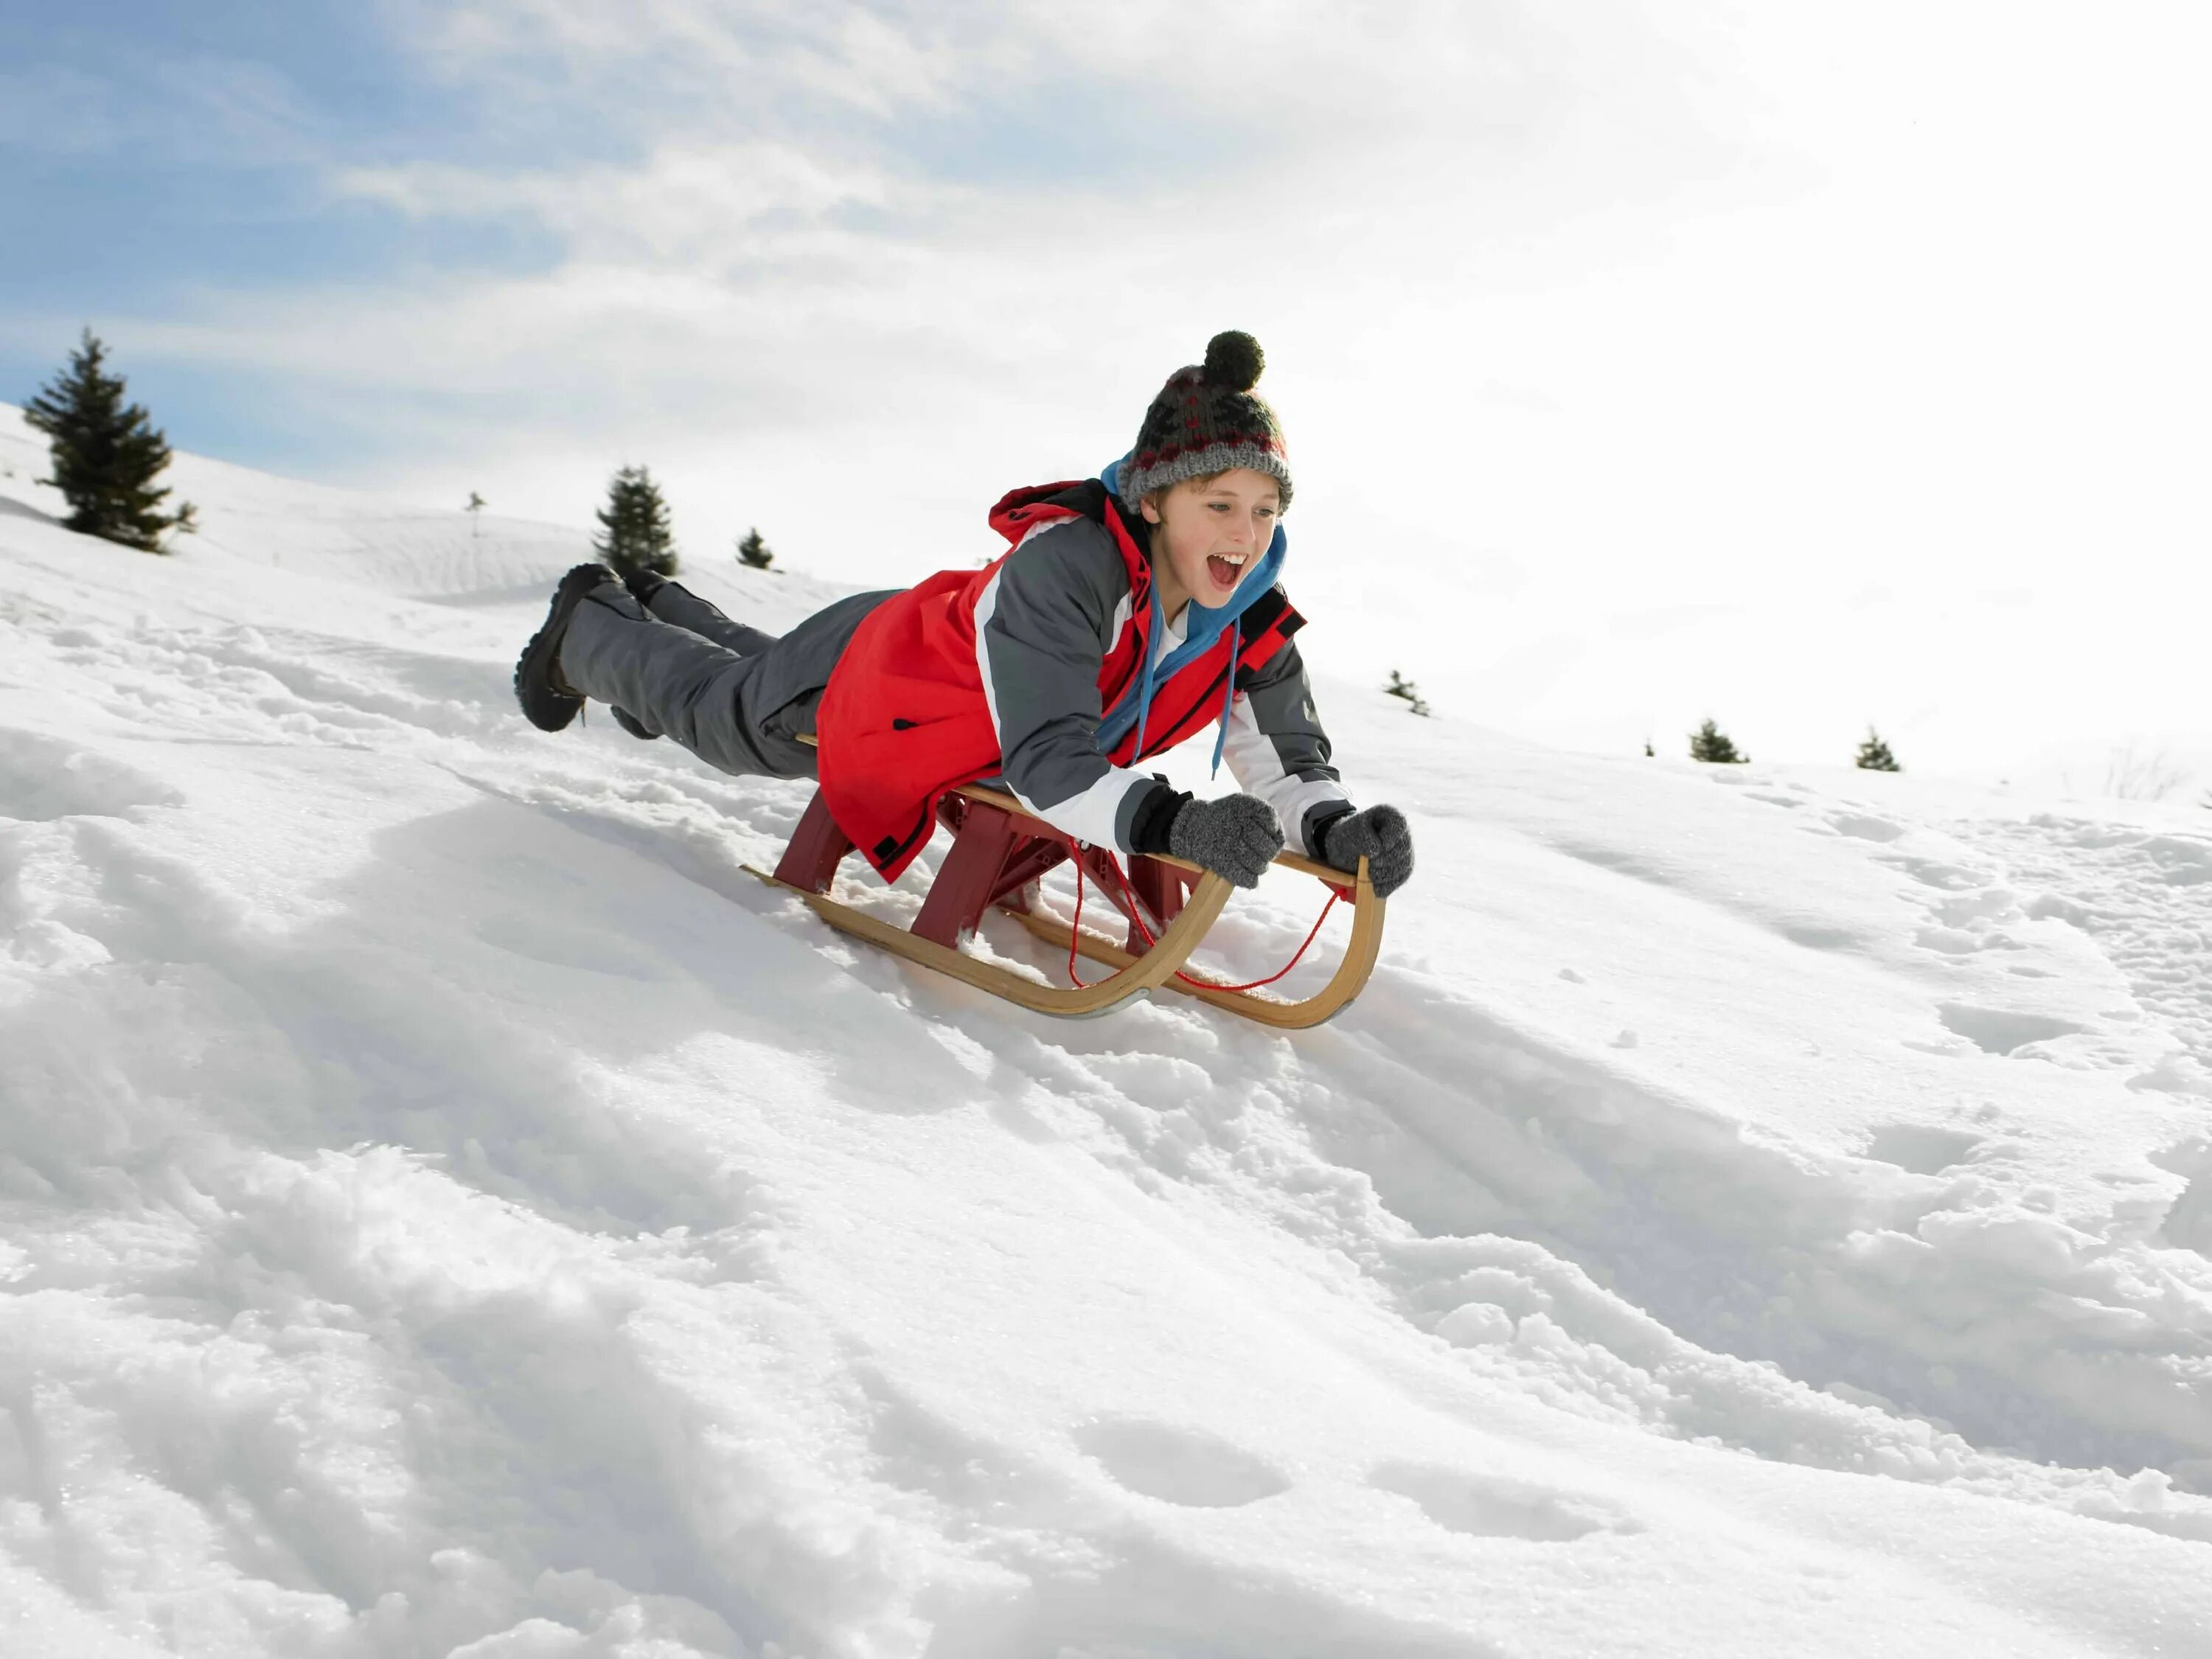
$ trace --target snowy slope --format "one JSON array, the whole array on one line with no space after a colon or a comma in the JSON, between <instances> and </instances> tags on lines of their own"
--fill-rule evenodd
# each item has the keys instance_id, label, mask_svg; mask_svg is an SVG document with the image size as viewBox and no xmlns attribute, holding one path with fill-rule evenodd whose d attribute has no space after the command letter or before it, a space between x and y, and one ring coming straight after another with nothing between
<instances>
[{"instance_id":1,"label":"snowy slope","mask_svg":"<svg viewBox=\"0 0 2212 1659\"><path fill-rule=\"evenodd\" d=\"M547 527L418 513L182 458L207 533L159 560L63 532L12 416L0 432L0 1643L6 1655L932 1656L2212 1655L2212 817L2181 808L2046 806L1914 777L1560 757L1322 679L1325 711L1362 793L1412 811L1423 856L1366 997L1329 1028L1283 1038L1176 1000L1070 1024L1035 1018L843 941L741 869L772 860L805 801L801 787L729 779L604 722L549 738L513 713L507 670L581 538ZM1303 936L1310 894L1271 885L1224 921L1219 966L1267 970ZM769 627L803 616L833 590L723 564L696 585ZM895 915L915 901L853 876L850 892ZM981 946L1050 968L1011 930Z\"/></svg>"}]
</instances>

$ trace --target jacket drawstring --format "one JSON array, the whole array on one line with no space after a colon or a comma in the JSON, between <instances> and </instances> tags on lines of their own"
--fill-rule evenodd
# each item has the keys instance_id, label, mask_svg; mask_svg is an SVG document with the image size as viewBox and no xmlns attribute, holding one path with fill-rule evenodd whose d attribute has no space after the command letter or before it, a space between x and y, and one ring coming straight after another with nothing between
<instances>
[{"instance_id":1,"label":"jacket drawstring","mask_svg":"<svg viewBox=\"0 0 2212 1659\"><path fill-rule=\"evenodd\" d=\"M1144 754L1149 704L1153 685L1153 673L1164 636L1164 621L1156 585L1149 596L1150 628L1149 637L1145 642L1145 671L1140 683L1135 746L1132 755L1132 760L1141 758Z\"/></svg>"},{"instance_id":2,"label":"jacket drawstring","mask_svg":"<svg viewBox=\"0 0 2212 1659\"><path fill-rule=\"evenodd\" d=\"M1226 684L1224 703L1218 724L1219 727L1212 762L1212 775L1217 778L1222 761L1237 690L1236 678L1241 652L1241 616L1233 623L1231 644L1225 675Z\"/></svg>"},{"instance_id":3,"label":"jacket drawstring","mask_svg":"<svg viewBox=\"0 0 2212 1659\"><path fill-rule=\"evenodd\" d=\"M1132 760L1144 757L1149 707L1154 682L1153 671L1158 657L1164 622L1156 588L1151 599L1152 639L1147 641L1146 667L1139 686L1136 738ZM1232 623L1231 641L1225 673L1224 696L1212 762L1212 775L1217 778L1224 753L1226 738L1237 691L1236 677L1241 654L1241 616Z\"/></svg>"}]
</instances>

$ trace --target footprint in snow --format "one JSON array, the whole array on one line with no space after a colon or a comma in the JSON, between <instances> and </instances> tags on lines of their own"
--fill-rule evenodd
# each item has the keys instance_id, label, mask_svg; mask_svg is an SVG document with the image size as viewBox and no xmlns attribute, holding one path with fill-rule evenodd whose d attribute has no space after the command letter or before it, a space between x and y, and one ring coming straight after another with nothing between
<instances>
[{"instance_id":1,"label":"footprint in snow","mask_svg":"<svg viewBox=\"0 0 2212 1659\"><path fill-rule=\"evenodd\" d=\"M1988 880L1984 874L1939 860L1913 856L1884 854L1881 860L1905 871L1913 878L1928 886L1954 893L1986 888Z\"/></svg>"},{"instance_id":2,"label":"footprint in snow","mask_svg":"<svg viewBox=\"0 0 2212 1659\"><path fill-rule=\"evenodd\" d=\"M100 754L28 732L0 727L0 817L37 823L77 816L120 816L137 807L181 805L183 797L159 780Z\"/></svg>"},{"instance_id":3,"label":"footprint in snow","mask_svg":"<svg viewBox=\"0 0 2212 1659\"><path fill-rule=\"evenodd\" d=\"M563 969L575 969L642 981L659 981L670 976L665 964L611 935L564 926L544 917L510 912L490 915L477 924L473 931L483 942L509 953Z\"/></svg>"},{"instance_id":4,"label":"footprint in snow","mask_svg":"<svg viewBox=\"0 0 2212 1659\"><path fill-rule=\"evenodd\" d=\"M1992 885L1940 900L1933 906L1935 914L1942 923L1952 927L1963 927L1977 922L2011 917L2018 909L2018 896L2011 889L2000 885Z\"/></svg>"},{"instance_id":5,"label":"footprint in snow","mask_svg":"<svg viewBox=\"0 0 2212 1659\"><path fill-rule=\"evenodd\" d=\"M1967 1162L1984 1143L1980 1136L1929 1125L1899 1123L1875 1127L1862 1155L1869 1159L1888 1164L1912 1174L1930 1176Z\"/></svg>"},{"instance_id":6,"label":"footprint in snow","mask_svg":"<svg viewBox=\"0 0 2212 1659\"><path fill-rule=\"evenodd\" d=\"M2155 1235L2160 1242L2168 1247L2192 1250L2212 1258L2212 1136L2184 1141L2153 1155L2150 1161L2165 1170L2185 1176L2185 1184L2166 1211Z\"/></svg>"},{"instance_id":7,"label":"footprint in snow","mask_svg":"<svg viewBox=\"0 0 2212 1659\"><path fill-rule=\"evenodd\" d=\"M1598 1533L1632 1534L1645 1530L1644 1523L1607 1499L1546 1488L1529 1483L1443 1467L1393 1462L1377 1467L1368 1477L1372 1486L1413 1500L1437 1526L1466 1535L1513 1538L1547 1542L1568 1542Z\"/></svg>"},{"instance_id":8,"label":"footprint in snow","mask_svg":"<svg viewBox=\"0 0 2212 1659\"><path fill-rule=\"evenodd\" d=\"M1954 928L1941 927L1929 927L1919 929L1915 936L1915 943L1922 949L1942 955L1957 957L1978 954L1987 947L1980 936Z\"/></svg>"},{"instance_id":9,"label":"footprint in snow","mask_svg":"<svg viewBox=\"0 0 2212 1659\"><path fill-rule=\"evenodd\" d=\"M1869 815L1847 812L1830 814L1826 820L1829 825L1841 834L1850 837L1885 843L1899 840L1905 832L1905 827L1893 821Z\"/></svg>"},{"instance_id":10,"label":"footprint in snow","mask_svg":"<svg viewBox=\"0 0 2212 1659\"><path fill-rule=\"evenodd\" d=\"M1948 1002L1939 1008L1939 1017L1945 1028L1970 1041L1986 1053L2007 1056L2030 1044L2085 1032L2086 1026L2046 1016Z\"/></svg>"},{"instance_id":11,"label":"footprint in snow","mask_svg":"<svg viewBox=\"0 0 2212 1659\"><path fill-rule=\"evenodd\" d=\"M1222 1439L1152 1420L1133 1419L1108 1419L1083 1425L1073 1432L1077 1445L1103 1466L1115 1482L1128 1491L1176 1504L1202 1508L1237 1508L1290 1490L1291 1482L1267 1462Z\"/></svg>"},{"instance_id":12,"label":"footprint in snow","mask_svg":"<svg viewBox=\"0 0 2212 1659\"><path fill-rule=\"evenodd\" d=\"M1790 942L1808 949L1825 951L1847 950L1859 947L1863 942L1862 936L1852 930L1819 923L1801 921L1784 921L1778 925L1778 931Z\"/></svg>"}]
</instances>

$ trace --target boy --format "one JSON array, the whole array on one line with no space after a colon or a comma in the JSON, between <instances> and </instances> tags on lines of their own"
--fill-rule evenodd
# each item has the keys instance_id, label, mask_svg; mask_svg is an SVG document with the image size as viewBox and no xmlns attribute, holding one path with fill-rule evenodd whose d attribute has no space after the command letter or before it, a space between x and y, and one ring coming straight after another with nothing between
<instances>
[{"instance_id":1,"label":"boy","mask_svg":"<svg viewBox=\"0 0 2212 1659\"><path fill-rule=\"evenodd\" d=\"M1171 854L1250 888L1289 838L1321 861L1349 872L1365 855L1376 890L1387 897L1411 876L1413 852L1405 817L1389 805L1357 811L1341 787L1292 636L1304 623L1276 583L1287 546L1279 521L1292 492L1285 448L1273 411L1253 393L1264 359L1251 336L1230 331L1210 342L1204 363L1172 374L1147 411L1135 448L1097 479L1013 491L990 514L1012 550L983 571L945 571L908 590L854 594L776 638L736 623L678 584L646 574L625 587L605 565L579 565L562 579L544 624L520 656L514 683L525 714L543 730L562 730L591 696L611 703L624 728L643 738L665 734L723 771L787 777L816 775L836 823L887 881L894 880L931 837L939 798L962 783L995 780L1033 813L1078 839L1129 854ZM1132 767L1218 722L1214 764L1225 757L1244 793L1200 801Z\"/></svg>"}]
</instances>

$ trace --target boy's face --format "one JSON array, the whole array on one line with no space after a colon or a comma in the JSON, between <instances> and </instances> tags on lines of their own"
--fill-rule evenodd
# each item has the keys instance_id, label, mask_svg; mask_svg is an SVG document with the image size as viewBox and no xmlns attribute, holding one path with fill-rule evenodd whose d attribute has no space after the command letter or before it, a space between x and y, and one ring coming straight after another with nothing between
<instances>
[{"instance_id":1,"label":"boy's face","mask_svg":"<svg viewBox=\"0 0 2212 1659\"><path fill-rule=\"evenodd\" d=\"M1280 515L1280 491L1275 478L1254 470L1236 469L1212 479L1188 481L1139 504L1146 520L1160 527L1154 538L1154 573L1164 607L1171 617L1180 611L1182 600L1193 599L1209 609L1224 605L1250 566L1267 552Z\"/></svg>"}]
</instances>

